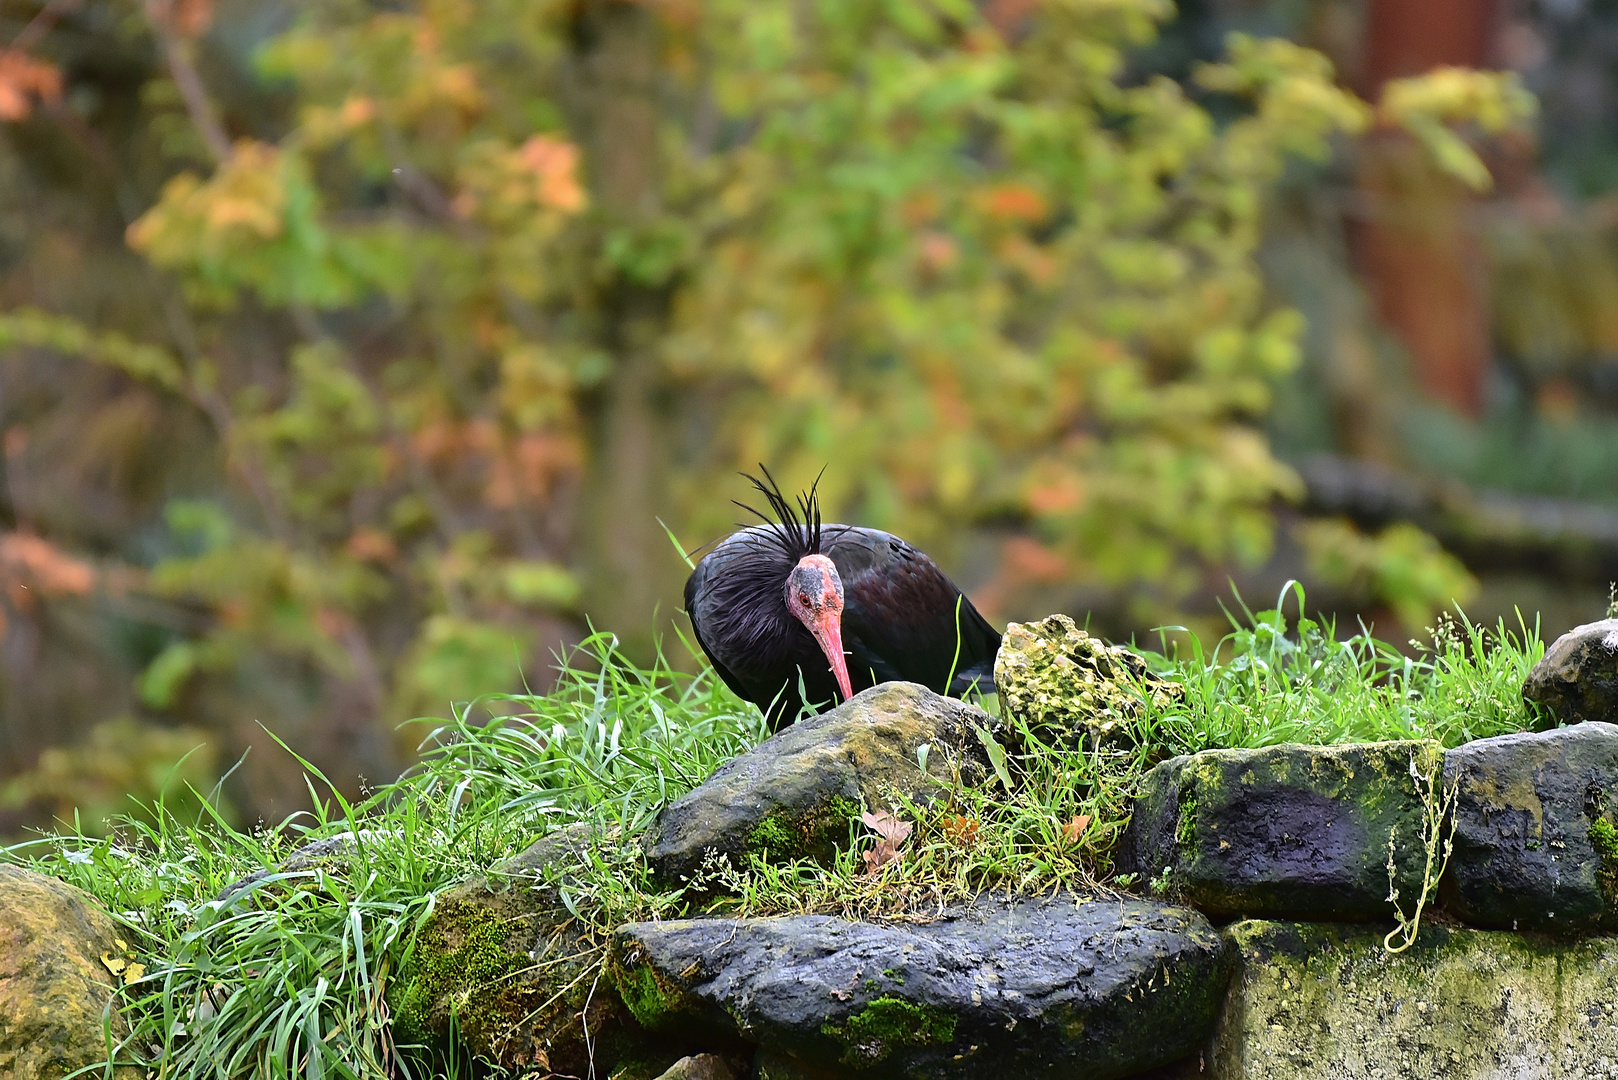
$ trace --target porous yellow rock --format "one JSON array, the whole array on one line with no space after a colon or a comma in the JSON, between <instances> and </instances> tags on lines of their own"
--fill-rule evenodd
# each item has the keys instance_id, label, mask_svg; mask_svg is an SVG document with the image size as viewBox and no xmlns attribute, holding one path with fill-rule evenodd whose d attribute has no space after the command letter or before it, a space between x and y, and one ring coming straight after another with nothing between
<instances>
[{"instance_id":1,"label":"porous yellow rock","mask_svg":"<svg viewBox=\"0 0 1618 1080\"><path fill-rule=\"evenodd\" d=\"M111 918L84 892L65 883L12 866L0 865L0 1076L8 1080L57 1080L81 1068L108 1060L105 1021L117 977L130 969L128 950ZM120 1080L137 1080L142 1071L123 1066L113 1073ZM125 1028L112 1013L114 1038L123 1036Z\"/></svg>"},{"instance_id":2,"label":"porous yellow rock","mask_svg":"<svg viewBox=\"0 0 1618 1080\"><path fill-rule=\"evenodd\" d=\"M1122 645L1109 645L1079 628L1069 616L1056 614L1033 623L1009 623L995 663L995 681L1003 711L1039 732L1079 735L1088 732L1106 738L1138 715L1144 699L1165 707L1183 696L1182 686L1153 676L1143 658Z\"/></svg>"}]
</instances>

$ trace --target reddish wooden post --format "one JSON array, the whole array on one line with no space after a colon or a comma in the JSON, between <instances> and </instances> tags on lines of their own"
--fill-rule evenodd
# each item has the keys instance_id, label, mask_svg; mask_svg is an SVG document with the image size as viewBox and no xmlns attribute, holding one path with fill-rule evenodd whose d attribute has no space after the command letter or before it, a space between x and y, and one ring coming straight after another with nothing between
<instances>
[{"instance_id":1,"label":"reddish wooden post","mask_svg":"<svg viewBox=\"0 0 1618 1080\"><path fill-rule=\"evenodd\" d=\"M1491 343L1487 291L1481 247L1467 222L1472 194L1430 164L1409 136L1384 130L1365 140L1358 184L1365 211L1356 231L1358 261L1380 317L1410 352L1419 385L1431 396L1470 416L1481 412ZM1422 74L1441 66L1483 67L1489 59L1494 21L1493 0L1369 0L1362 92L1374 103L1388 79Z\"/></svg>"}]
</instances>

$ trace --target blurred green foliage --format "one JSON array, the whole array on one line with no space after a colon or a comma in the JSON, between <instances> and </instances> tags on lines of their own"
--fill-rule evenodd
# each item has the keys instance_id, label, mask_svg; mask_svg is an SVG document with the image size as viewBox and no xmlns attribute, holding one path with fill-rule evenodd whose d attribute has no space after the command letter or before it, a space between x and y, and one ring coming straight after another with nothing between
<instances>
[{"instance_id":1,"label":"blurred green foliage","mask_svg":"<svg viewBox=\"0 0 1618 1080\"><path fill-rule=\"evenodd\" d=\"M67 61L84 35L104 34L141 62L136 122L113 147L96 142L111 106L75 97L73 65L59 95L37 89L32 138L59 127L82 154L100 153L144 302L124 307L7 303L0 339L12 363L63 356L117 374L114 395L151 393L170 423L147 425L147 440L183 431L205 467L164 488L161 539L127 562L123 587L177 611L137 680L138 701L154 713L220 718L268 679L305 689L286 709L325 716L334 747L309 752L335 775L382 774L400 755L365 729L506 687L585 614L635 640L674 602L681 567L656 520L669 521L688 549L730 527L726 477L761 460L792 484L828 467L820 490L833 516L894 529L950 560L968 525L1010 522L1020 535L999 573L1127 587L1142 619L1169 615L1210 568L1263 560L1273 540L1272 504L1300 490L1258 430L1275 379L1297 363L1301 316L1270 304L1253 258L1267 192L1293 157L1321 160L1377 114L1342 87L1322 55L1284 41L1232 36L1225 60L1198 68L1191 83L1125 79L1126 60L1173 12L1168 0L1048 0L1024 24L996 25L967 0L804 5L783 0L432 0L381 6L349 0L298 5L292 25L252 51L253 112L209 88L234 39L203 0L166 4L105 0L49 19L35 51ZM1528 107L1509 78L1453 72L1398 85L1381 118L1416 131L1447 169L1477 183L1488 175L1458 129L1514 124ZM1416 621L1465 587L1465 575L1420 536L1362 537L1341 525L1324 547Z\"/></svg>"},{"instance_id":2,"label":"blurred green foliage","mask_svg":"<svg viewBox=\"0 0 1618 1080\"><path fill-rule=\"evenodd\" d=\"M165 812L184 820L196 820L202 812L201 801L212 792L217 807L228 817L233 810L218 801L219 755L204 732L191 728L158 729L126 716L96 724L87 739L71 747L50 747L41 756L35 768L0 785L0 806L39 806L57 823L96 836L106 835L111 818L125 818L155 824Z\"/></svg>"}]
</instances>

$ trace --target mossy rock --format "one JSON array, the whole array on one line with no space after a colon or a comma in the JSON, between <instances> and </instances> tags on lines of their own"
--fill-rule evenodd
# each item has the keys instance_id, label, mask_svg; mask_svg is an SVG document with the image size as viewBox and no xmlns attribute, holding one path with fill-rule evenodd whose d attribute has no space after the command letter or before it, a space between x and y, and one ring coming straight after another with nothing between
<instances>
[{"instance_id":1,"label":"mossy rock","mask_svg":"<svg viewBox=\"0 0 1618 1080\"><path fill-rule=\"evenodd\" d=\"M119 972L129 971L129 947L109 915L81 890L57 880L8 865L0 865L0 1076L10 1080L54 1080L108 1061L107 1024L115 1042L127 1036L127 1029L112 1003ZM112 1070L116 1080L135 1080L144 1074L141 1069L125 1066ZM92 1075L104 1076L98 1067Z\"/></svg>"},{"instance_id":2,"label":"mossy rock","mask_svg":"<svg viewBox=\"0 0 1618 1080\"><path fill-rule=\"evenodd\" d=\"M444 1042L453 1031L473 1055L502 1067L586 1076L593 1065L598 1074L607 1076L622 1059L659 1057L645 1048L643 1034L601 975L606 945L570 915L555 893L556 861L596 841L586 828L572 827L544 839L496 872L467 882L439 896L435 910L417 935L413 952L390 1000L399 1042Z\"/></svg>"},{"instance_id":3,"label":"mossy rock","mask_svg":"<svg viewBox=\"0 0 1618 1080\"><path fill-rule=\"evenodd\" d=\"M959 778L966 785L981 783L988 774L988 758L975 728L990 729L995 721L977 707L939 695L916 683L892 682L868 689L832 711L794 724L721 767L699 787L663 809L648 832L645 851L655 878L667 887L718 888L703 872L721 859L740 869L752 855L779 861L806 859L827 862L849 841L851 825L864 809L892 808L899 796L925 804Z\"/></svg>"},{"instance_id":4,"label":"mossy rock","mask_svg":"<svg viewBox=\"0 0 1618 1080\"><path fill-rule=\"evenodd\" d=\"M1118 866L1170 895L1216 916L1253 916L1355 920L1391 917L1389 866L1392 839L1393 884L1408 911L1420 892L1426 865L1424 780L1442 767L1442 746L1425 740L1330 746L1284 745L1253 750L1214 750L1161 762L1146 776L1118 850Z\"/></svg>"},{"instance_id":5,"label":"mossy rock","mask_svg":"<svg viewBox=\"0 0 1618 1080\"><path fill-rule=\"evenodd\" d=\"M1008 624L995 664L995 681L1004 714L1022 721L1040 739L1075 746L1089 736L1105 744L1120 740L1147 700L1165 708L1183 698L1183 687L1152 675L1145 659L1122 645L1109 645L1079 628L1069 616L1057 614L1036 622Z\"/></svg>"},{"instance_id":6,"label":"mossy rock","mask_svg":"<svg viewBox=\"0 0 1618 1080\"><path fill-rule=\"evenodd\" d=\"M719 1045L754 1044L759 1077L913 1078L917 1080L1053 1080L1070 1077L1104 1080L1132 1076L1190 1053L1212 1030L1229 974L1224 944L1207 920L1192 910L1132 900L1092 901L1061 895L1005 902L986 896L924 924L874 924L818 915L752 919L710 918L631 924L614 935L611 969L626 1003L646 1026L658 1031L694 1033Z\"/></svg>"},{"instance_id":7,"label":"mossy rock","mask_svg":"<svg viewBox=\"0 0 1618 1080\"><path fill-rule=\"evenodd\" d=\"M1446 784L1459 785L1454 810L1454 850L1441 893L1445 907L1470 924L1499 929L1581 932L1618 930L1618 725L1593 721L1547 732L1513 734L1475 741L1450 751L1446 758Z\"/></svg>"},{"instance_id":8,"label":"mossy rock","mask_svg":"<svg viewBox=\"0 0 1618 1080\"><path fill-rule=\"evenodd\" d=\"M1569 943L1505 932L1426 926L1410 950L1392 955L1383 948L1383 929L1348 925L1252 921L1233 924L1226 931L1239 965L1217 1033L1184 1074L1187 1080L1483 1080L1507 1078L1610 1077L1618 1057L1618 938L1600 937Z\"/></svg>"}]
</instances>

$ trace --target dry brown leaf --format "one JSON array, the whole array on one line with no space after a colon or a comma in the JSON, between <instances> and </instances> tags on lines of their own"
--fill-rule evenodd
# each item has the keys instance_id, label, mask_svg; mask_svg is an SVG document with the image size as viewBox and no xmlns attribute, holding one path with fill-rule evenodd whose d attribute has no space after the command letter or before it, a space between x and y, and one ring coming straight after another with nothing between
<instances>
[{"instance_id":1,"label":"dry brown leaf","mask_svg":"<svg viewBox=\"0 0 1618 1080\"><path fill-rule=\"evenodd\" d=\"M901 843L910 835L914 827L913 823L896 818L887 811L878 811L874 813L866 812L862 814L862 821L882 838L896 844Z\"/></svg>"},{"instance_id":2,"label":"dry brown leaf","mask_svg":"<svg viewBox=\"0 0 1618 1080\"><path fill-rule=\"evenodd\" d=\"M863 853L867 874L875 874L888 864L899 861L902 857L900 847L913 831L914 823L898 819L886 811L862 813L861 820L880 837L873 849Z\"/></svg>"}]
</instances>

